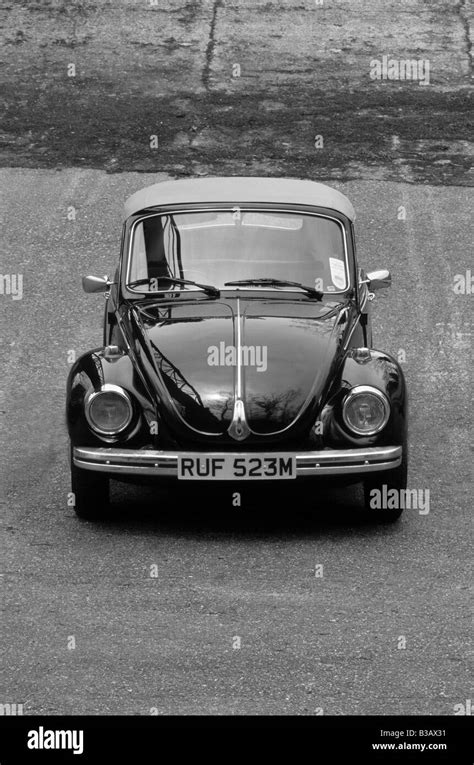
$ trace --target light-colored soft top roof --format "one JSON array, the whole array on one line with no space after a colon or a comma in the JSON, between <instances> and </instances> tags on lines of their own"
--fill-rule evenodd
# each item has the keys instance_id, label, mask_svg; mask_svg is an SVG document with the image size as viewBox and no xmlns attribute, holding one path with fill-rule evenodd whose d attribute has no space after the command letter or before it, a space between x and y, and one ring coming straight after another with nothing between
<instances>
[{"instance_id":1,"label":"light-colored soft top roof","mask_svg":"<svg viewBox=\"0 0 474 765\"><path fill-rule=\"evenodd\" d=\"M234 204L245 203L274 203L318 206L337 211L354 220L356 214L351 203L343 194L329 186L311 181L281 178L255 177L205 177L161 182L139 190L126 200L124 210L125 218L146 208L177 204L228 203Z\"/></svg>"}]
</instances>

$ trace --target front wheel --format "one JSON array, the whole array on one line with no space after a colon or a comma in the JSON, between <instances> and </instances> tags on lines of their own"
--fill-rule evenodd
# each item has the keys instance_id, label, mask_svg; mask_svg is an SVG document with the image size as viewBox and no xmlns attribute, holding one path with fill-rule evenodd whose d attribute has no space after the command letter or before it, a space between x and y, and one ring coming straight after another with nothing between
<instances>
[{"instance_id":1,"label":"front wheel","mask_svg":"<svg viewBox=\"0 0 474 765\"><path fill-rule=\"evenodd\" d=\"M76 467L73 463L71 447L71 485L74 496L74 509L78 517L85 520L99 520L105 516L109 508L109 477L97 472L86 470Z\"/></svg>"},{"instance_id":2,"label":"front wheel","mask_svg":"<svg viewBox=\"0 0 474 765\"><path fill-rule=\"evenodd\" d=\"M373 473L364 480L364 501L366 511L370 513L371 517L383 523L389 523L398 520L403 512L405 504L405 491L407 487L407 465L406 446L404 445L401 465L397 468L386 471Z\"/></svg>"}]
</instances>

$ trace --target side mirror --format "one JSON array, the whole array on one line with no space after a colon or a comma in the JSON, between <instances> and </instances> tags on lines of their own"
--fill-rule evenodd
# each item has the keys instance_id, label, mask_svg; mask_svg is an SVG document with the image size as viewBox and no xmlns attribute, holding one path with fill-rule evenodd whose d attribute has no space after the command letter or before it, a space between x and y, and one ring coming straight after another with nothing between
<instances>
[{"instance_id":1,"label":"side mirror","mask_svg":"<svg viewBox=\"0 0 474 765\"><path fill-rule=\"evenodd\" d=\"M90 275L82 277L82 284L83 290L87 293L96 293L105 292L109 290L111 284L107 276L103 277L98 277Z\"/></svg>"},{"instance_id":2,"label":"side mirror","mask_svg":"<svg viewBox=\"0 0 474 765\"><path fill-rule=\"evenodd\" d=\"M366 281L369 291L375 291L380 289L387 288L391 286L391 275L389 270L384 269L367 273L365 283Z\"/></svg>"}]
</instances>

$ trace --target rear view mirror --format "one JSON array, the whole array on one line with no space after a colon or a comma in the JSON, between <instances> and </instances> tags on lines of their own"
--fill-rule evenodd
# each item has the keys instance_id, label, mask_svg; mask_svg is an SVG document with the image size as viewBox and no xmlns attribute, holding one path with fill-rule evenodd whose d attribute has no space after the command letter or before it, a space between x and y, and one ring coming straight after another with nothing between
<instances>
[{"instance_id":1,"label":"rear view mirror","mask_svg":"<svg viewBox=\"0 0 474 765\"><path fill-rule=\"evenodd\" d=\"M391 275L389 270L384 269L367 273L366 280L365 280L370 291L375 291L380 289L387 288L391 286Z\"/></svg>"},{"instance_id":2,"label":"rear view mirror","mask_svg":"<svg viewBox=\"0 0 474 765\"><path fill-rule=\"evenodd\" d=\"M82 277L82 284L83 290L87 293L96 293L105 292L109 289L111 284L107 276L103 277L98 277L90 275Z\"/></svg>"}]
</instances>

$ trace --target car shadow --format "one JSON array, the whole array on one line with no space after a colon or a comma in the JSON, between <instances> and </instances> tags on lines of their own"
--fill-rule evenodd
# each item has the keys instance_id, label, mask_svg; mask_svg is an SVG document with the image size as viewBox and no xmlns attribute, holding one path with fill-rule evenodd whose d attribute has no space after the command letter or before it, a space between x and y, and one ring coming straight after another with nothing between
<instances>
[{"instance_id":1,"label":"car shadow","mask_svg":"<svg viewBox=\"0 0 474 765\"><path fill-rule=\"evenodd\" d=\"M175 486L168 491L150 486L137 487L127 484L111 482L111 506L107 516L96 525L103 528L131 531L135 534L159 533L164 535L188 538L254 537L277 540L283 537L308 537L328 534L341 536L396 531L400 524L379 524L377 518L364 512L362 485L339 488L318 487L314 484L301 485L296 488L272 484L265 487L217 485L189 489Z\"/></svg>"}]
</instances>

